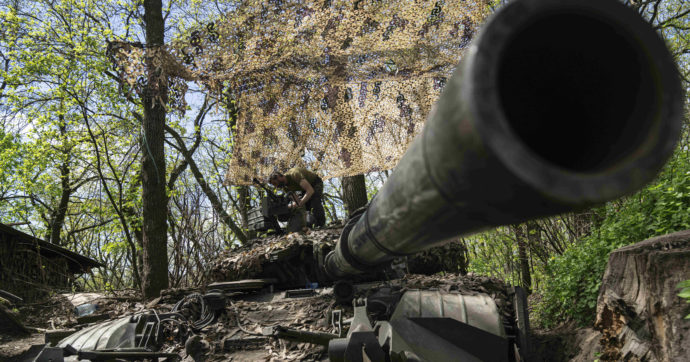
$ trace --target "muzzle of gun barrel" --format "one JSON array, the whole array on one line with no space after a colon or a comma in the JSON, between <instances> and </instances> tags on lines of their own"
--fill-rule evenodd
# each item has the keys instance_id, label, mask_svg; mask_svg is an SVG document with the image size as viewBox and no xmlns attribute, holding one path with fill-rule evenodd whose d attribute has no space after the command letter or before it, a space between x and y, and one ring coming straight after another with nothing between
<instances>
[{"instance_id":1,"label":"muzzle of gun barrel","mask_svg":"<svg viewBox=\"0 0 690 362\"><path fill-rule=\"evenodd\" d=\"M326 261L327 272L335 278L360 273L398 256L408 255L442 244L452 237L473 233L488 228L590 207L635 192L654 178L673 152L681 126L683 97L676 66L663 41L651 26L635 12L614 0L517 0L509 3L493 15L481 29L442 93L420 135L413 142L393 173L358 221L350 227Z\"/></svg>"}]
</instances>

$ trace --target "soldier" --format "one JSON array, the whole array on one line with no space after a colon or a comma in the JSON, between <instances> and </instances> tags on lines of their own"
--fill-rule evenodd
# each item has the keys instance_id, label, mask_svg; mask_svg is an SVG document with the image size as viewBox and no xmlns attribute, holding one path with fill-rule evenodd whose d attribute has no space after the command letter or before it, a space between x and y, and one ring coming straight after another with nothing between
<instances>
[{"instance_id":1,"label":"soldier","mask_svg":"<svg viewBox=\"0 0 690 362\"><path fill-rule=\"evenodd\" d=\"M323 189L323 181L317 174L301 167L293 167L283 174L277 171L270 175L269 181L273 186L282 188L288 191L304 191L305 193L298 203L290 202L289 208L295 208L305 206L306 210L311 211L316 220L316 226L323 226L325 223L325 214L322 203Z\"/></svg>"}]
</instances>

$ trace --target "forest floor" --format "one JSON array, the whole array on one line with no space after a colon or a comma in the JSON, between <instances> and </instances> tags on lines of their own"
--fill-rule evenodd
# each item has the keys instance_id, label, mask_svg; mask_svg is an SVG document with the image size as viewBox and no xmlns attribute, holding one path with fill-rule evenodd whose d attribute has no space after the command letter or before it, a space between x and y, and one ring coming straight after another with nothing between
<instances>
[{"instance_id":1,"label":"forest floor","mask_svg":"<svg viewBox=\"0 0 690 362\"><path fill-rule=\"evenodd\" d=\"M531 331L534 350L534 361L551 361L558 362L562 361L579 362L590 362L596 360L599 355L601 350L601 346L599 342L601 338L601 333L590 327L580 327L575 321L567 322L548 329L541 328L539 321L534 319L535 314L534 306L541 302L541 295L537 294L532 294L528 297Z\"/></svg>"},{"instance_id":2,"label":"forest floor","mask_svg":"<svg viewBox=\"0 0 690 362\"><path fill-rule=\"evenodd\" d=\"M532 339L534 350L534 361L555 362L567 361L572 362L589 362L596 361L601 349L599 341L602 333L590 328L577 327L576 323L566 323L555 328L547 330L541 329L532 329Z\"/></svg>"},{"instance_id":3,"label":"forest floor","mask_svg":"<svg viewBox=\"0 0 690 362\"><path fill-rule=\"evenodd\" d=\"M22 355L30 349L32 345L44 344L44 333L33 333L28 336L9 336L0 334L0 361L15 362L23 361Z\"/></svg>"}]
</instances>

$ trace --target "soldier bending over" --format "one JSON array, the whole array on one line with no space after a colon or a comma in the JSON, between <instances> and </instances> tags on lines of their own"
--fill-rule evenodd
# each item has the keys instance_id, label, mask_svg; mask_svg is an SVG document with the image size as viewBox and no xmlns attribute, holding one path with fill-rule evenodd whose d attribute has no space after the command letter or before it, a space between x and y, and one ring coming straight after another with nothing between
<instances>
[{"instance_id":1,"label":"soldier bending over","mask_svg":"<svg viewBox=\"0 0 690 362\"><path fill-rule=\"evenodd\" d=\"M316 220L316 226L324 226L325 222L325 214L322 203L323 189L323 181L317 174L301 167L293 167L283 174L279 172L275 172L270 176L269 181L273 186L282 188L288 191L304 191L305 193L298 203L290 202L289 208L295 208L305 206L306 210L312 212Z\"/></svg>"}]
</instances>

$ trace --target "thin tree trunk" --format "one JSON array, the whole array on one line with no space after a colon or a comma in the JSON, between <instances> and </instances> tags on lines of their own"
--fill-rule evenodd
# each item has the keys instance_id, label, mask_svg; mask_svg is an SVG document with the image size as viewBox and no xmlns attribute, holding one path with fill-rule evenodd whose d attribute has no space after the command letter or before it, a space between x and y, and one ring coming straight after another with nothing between
<instances>
[{"instance_id":1,"label":"thin tree trunk","mask_svg":"<svg viewBox=\"0 0 690 362\"><path fill-rule=\"evenodd\" d=\"M144 0L144 17L147 48L146 64L147 68L147 82L142 91L142 100L144 111L143 130L144 134L142 152L143 226L143 294L145 298L153 298L159 296L161 290L168 287L167 230L167 219L166 170L164 152L164 130L166 114L165 103L167 96L167 84L155 67L154 57L158 55L156 51L164 45L164 22L162 14L162 0Z\"/></svg>"},{"instance_id":2,"label":"thin tree trunk","mask_svg":"<svg viewBox=\"0 0 690 362\"><path fill-rule=\"evenodd\" d=\"M142 288L142 283L140 271L140 265L137 259L139 254L133 240L129 229L128 222L125 215L120 207L120 203L116 202L103 173L103 168L97 139L89 123L89 117L84 104L81 104L82 110L82 115L89 135L93 143L96 159L96 170L99 176L99 179L108 199L118 216L131 254L131 260L135 285ZM115 177L121 196L122 185L121 181ZM107 162L113 172L112 164ZM104 136L104 144L107 144L107 140ZM106 147L105 154L108 152ZM106 155L106 161L108 160Z\"/></svg>"},{"instance_id":3,"label":"thin tree trunk","mask_svg":"<svg viewBox=\"0 0 690 362\"><path fill-rule=\"evenodd\" d=\"M248 230L248 214L250 206L250 202L251 200L249 186L239 186L237 189L238 193L239 211L241 217L242 227L244 230Z\"/></svg>"},{"instance_id":4,"label":"thin tree trunk","mask_svg":"<svg viewBox=\"0 0 690 362\"><path fill-rule=\"evenodd\" d=\"M249 214L249 210L251 206L251 190L249 186L239 186L238 189L239 206L239 210L242 221L242 229L246 230L248 239L254 238L257 234L253 231L249 230L249 219L248 221Z\"/></svg>"},{"instance_id":5,"label":"thin tree trunk","mask_svg":"<svg viewBox=\"0 0 690 362\"><path fill-rule=\"evenodd\" d=\"M342 179L342 196L344 205L349 216L351 216L355 210L365 206L368 202L364 174L344 177Z\"/></svg>"},{"instance_id":6,"label":"thin tree trunk","mask_svg":"<svg viewBox=\"0 0 690 362\"><path fill-rule=\"evenodd\" d=\"M531 245L541 245L540 229L537 223L532 221L526 223L527 237L528 242L526 247L530 247L530 255L531 253ZM532 288L531 279L531 274L528 273L526 281L530 283L528 284L529 288L526 288L528 293L531 293ZM528 271L533 270L528 266Z\"/></svg>"},{"instance_id":7,"label":"thin tree trunk","mask_svg":"<svg viewBox=\"0 0 690 362\"><path fill-rule=\"evenodd\" d=\"M62 190L59 204L51 218L49 241L54 244L62 246L61 231L64 225L70 197L72 192L69 176L70 172L69 166L67 160L60 166L61 180L61 186Z\"/></svg>"},{"instance_id":8,"label":"thin tree trunk","mask_svg":"<svg viewBox=\"0 0 690 362\"><path fill-rule=\"evenodd\" d=\"M518 252L521 286L529 293L531 293L531 275L527 251L528 238L530 238L530 232L537 233L534 227L530 227L530 223L526 226L527 232L526 236L522 225L519 225L512 227L518 244Z\"/></svg>"},{"instance_id":9,"label":"thin tree trunk","mask_svg":"<svg viewBox=\"0 0 690 362\"><path fill-rule=\"evenodd\" d=\"M363 169L362 164L362 149L361 142L358 138L358 129L351 123L347 129L345 124L337 121L336 128L341 128L342 132L340 159L345 167L351 170L358 170ZM367 197L365 181L363 173L358 175L342 177L341 181L342 187L342 199L347 212L348 216L352 215L354 211L366 205L368 201ZM329 106L333 108L334 113L341 114L342 119L354 119L355 117L352 108L352 98L327 97L329 102ZM340 88L328 86L328 90L337 95Z\"/></svg>"},{"instance_id":10,"label":"thin tree trunk","mask_svg":"<svg viewBox=\"0 0 690 362\"><path fill-rule=\"evenodd\" d=\"M65 220L70 198L73 190L70 186L70 179L69 156L70 149L64 144L64 138L63 139L63 147L61 151L65 158L60 166L61 194L59 203L56 209L50 214L48 239L51 243L62 246L61 233ZM64 120L64 116L60 114L59 118L60 122L59 126L60 136L62 137L66 137L67 133L67 126Z\"/></svg>"},{"instance_id":11,"label":"thin tree trunk","mask_svg":"<svg viewBox=\"0 0 690 362\"><path fill-rule=\"evenodd\" d=\"M181 153L185 158L189 165L190 170L204 193L208 198L214 210L220 217L222 222L228 226L237 237L241 244L246 244L248 239L246 234L240 229L229 214L225 210L220 199L206 181L198 168L196 163L185 145L184 141L181 137L175 130L168 126L165 126L166 131L175 138L178 147Z\"/></svg>"},{"instance_id":12,"label":"thin tree trunk","mask_svg":"<svg viewBox=\"0 0 690 362\"><path fill-rule=\"evenodd\" d=\"M466 275L467 273L467 269L469 265L469 256L470 254L465 239L461 237L461 238L458 239L457 243L459 244L462 249L462 260L458 261L457 263L459 267L458 272L462 275Z\"/></svg>"}]
</instances>

